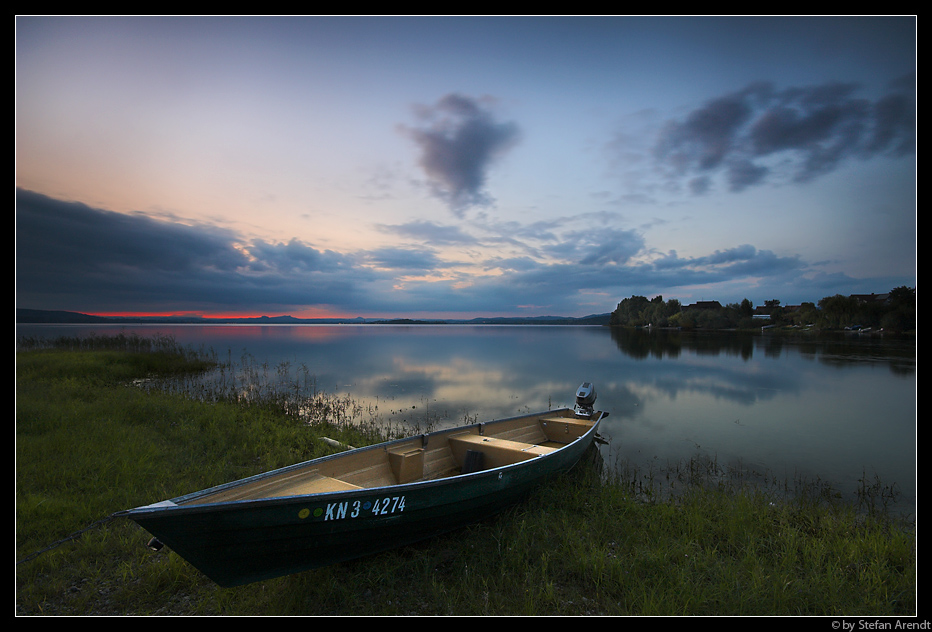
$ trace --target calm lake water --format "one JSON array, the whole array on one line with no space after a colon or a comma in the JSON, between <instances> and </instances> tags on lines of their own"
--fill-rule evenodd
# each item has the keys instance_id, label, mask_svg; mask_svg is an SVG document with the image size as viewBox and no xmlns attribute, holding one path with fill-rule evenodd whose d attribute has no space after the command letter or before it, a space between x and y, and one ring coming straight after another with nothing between
<instances>
[{"instance_id":1,"label":"calm lake water","mask_svg":"<svg viewBox=\"0 0 932 632\"><path fill-rule=\"evenodd\" d=\"M700 333L657 331L618 332L602 327L535 326L377 325L225 326L167 325L17 325L17 335L40 336L134 333L144 336L167 335L184 345L215 350L222 359L248 358L272 371L284 366L313 377L319 391L350 396L394 423L453 425L572 405L576 388L582 381L593 381L598 391L597 407L610 413L600 432L610 443L602 448L606 461L624 460L639 467L662 468L702 457L768 474L782 480L808 479L829 482L845 494L853 493L862 478L896 487L907 506L916 502L917 408L915 340L887 336Z\"/></svg>"}]
</instances>

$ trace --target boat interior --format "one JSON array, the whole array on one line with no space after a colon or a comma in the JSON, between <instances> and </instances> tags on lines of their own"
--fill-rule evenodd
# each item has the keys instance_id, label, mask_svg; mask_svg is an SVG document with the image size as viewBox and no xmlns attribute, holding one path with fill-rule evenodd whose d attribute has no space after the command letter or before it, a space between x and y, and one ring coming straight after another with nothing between
<instances>
[{"instance_id":1,"label":"boat interior","mask_svg":"<svg viewBox=\"0 0 932 632\"><path fill-rule=\"evenodd\" d=\"M560 410L455 428L380 445L369 449L350 450L333 458L320 459L195 496L182 504L187 505L237 501L382 487L444 478L516 463L545 455L573 441L587 432L602 414L580 415L569 409Z\"/></svg>"}]
</instances>

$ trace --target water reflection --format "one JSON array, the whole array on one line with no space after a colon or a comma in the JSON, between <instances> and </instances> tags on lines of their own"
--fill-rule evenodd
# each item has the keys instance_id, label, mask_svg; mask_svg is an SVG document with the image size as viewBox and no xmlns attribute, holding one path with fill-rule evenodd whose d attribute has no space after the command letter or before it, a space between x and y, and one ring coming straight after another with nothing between
<instances>
[{"instance_id":1,"label":"water reflection","mask_svg":"<svg viewBox=\"0 0 932 632\"><path fill-rule=\"evenodd\" d=\"M675 359L685 352L701 355L731 355L750 361L757 352L770 357L778 357L787 352L792 351L829 364L838 365L846 363L879 363L887 365L895 372L910 376L915 370L916 349L914 338L881 334L865 335L834 333L801 333L711 332L693 332L677 330L651 330L647 329L625 330L612 329L611 334L612 340L625 355L637 359L652 357Z\"/></svg>"},{"instance_id":2,"label":"water reflection","mask_svg":"<svg viewBox=\"0 0 932 632\"><path fill-rule=\"evenodd\" d=\"M916 429L915 340L882 336L656 331L617 331L599 327L431 326L148 326L128 327L84 327L82 331L172 335L179 343L214 349L221 358L261 364L268 379L281 379L281 366L291 375L310 376L315 389L349 397L391 423L438 427L572 405L576 387L585 380L596 383L599 407L611 413L601 431L611 441L602 451L608 463L620 459L639 465L665 465L697 457L771 472L780 477L820 477L850 492L862 477L877 475L912 499L915 489ZM18 327L22 335L63 335L61 326ZM79 326L68 326L66 335L83 335Z\"/></svg>"},{"instance_id":3,"label":"water reflection","mask_svg":"<svg viewBox=\"0 0 932 632\"><path fill-rule=\"evenodd\" d=\"M851 339L844 336L725 335L672 332L613 332L613 340L625 355L645 365L611 396L624 401L620 415L623 421L609 419L618 454L629 460L665 464L689 460L697 455L787 478L823 479L852 494L860 479L877 475L911 499L915 491L916 419L915 347L913 340L892 338Z\"/></svg>"},{"instance_id":4,"label":"water reflection","mask_svg":"<svg viewBox=\"0 0 932 632\"><path fill-rule=\"evenodd\" d=\"M674 330L655 330L643 329L629 330L611 329L612 340L624 354L635 359L654 358L678 358L685 351L701 355L734 355L747 359L753 355L755 336L744 332L735 332L729 336Z\"/></svg>"}]
</instances>

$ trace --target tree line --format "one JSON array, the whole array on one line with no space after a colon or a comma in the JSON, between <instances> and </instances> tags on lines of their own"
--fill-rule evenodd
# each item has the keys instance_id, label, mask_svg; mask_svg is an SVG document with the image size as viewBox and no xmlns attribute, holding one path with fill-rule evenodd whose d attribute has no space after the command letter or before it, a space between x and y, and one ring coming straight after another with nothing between
<instances>
[{"instance_id":1,"label":"tree line","mask_svg":"<svg viewBox=\"0 0 932 632\"><path fill-rule=\"evenodd\" d=\"M616 327L676 327L686 329L746 329L759 328L763 325L813 327L821 329L838 330L860 327L881 329L892 332L915 331L916 315L916 289L903 286L893 289L884 297L873 297L833 295L822 298L818 303L805 302L798 306L782 306L777 299L765 301L761 308L757 308L747 299L723 306L714 301L685 306L675 299L664 301L662 295L649 299L643 296L632 296L621 301L611 315L609 325Z\"/></svg>"}]
</instances>

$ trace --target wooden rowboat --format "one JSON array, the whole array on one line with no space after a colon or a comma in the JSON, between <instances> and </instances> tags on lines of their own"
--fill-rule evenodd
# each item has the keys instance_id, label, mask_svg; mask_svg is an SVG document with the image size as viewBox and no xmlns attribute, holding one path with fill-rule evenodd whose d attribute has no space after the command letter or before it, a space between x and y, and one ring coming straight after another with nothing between
<instances>
[{"instance_id":1,"label":"wooden rowboat","mask_svg":"<svg viewBox=\"0 0 932 632\"><path fill-rule=\"evenodd\" d=\"M593 410L595 391L588 382L578 388L576 407L457 427L331 455L127 511L129 517L219 585L229 587L307 570L413 543L487 517L517 502L549 477L573 467L593 441L605 413Z\"/></svg>"}]
</instances>

